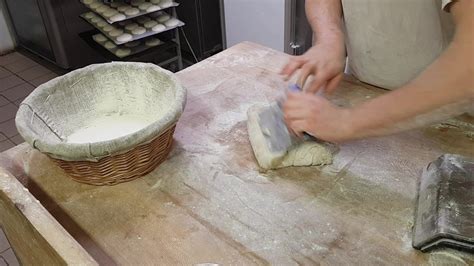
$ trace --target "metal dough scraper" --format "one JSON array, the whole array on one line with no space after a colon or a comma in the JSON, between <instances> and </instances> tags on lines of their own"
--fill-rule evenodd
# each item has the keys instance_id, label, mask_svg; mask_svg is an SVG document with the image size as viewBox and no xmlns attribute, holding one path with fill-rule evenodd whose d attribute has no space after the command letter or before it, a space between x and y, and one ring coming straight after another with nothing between
<instances>
[{"instance_id":1,"label":"metal dough scraper","mask_svg":"<svg viewBox=\"0 0 474 266\"><path fill-rule=\"evenodd\" d=\"M315 140L315 138L308 134L304 133L303 139L298 138L290 133L288 129L284 120L284 115L282 109L282 101L278 101L273 103L259 114L258 122L263 134L269 151L274 154L283 154L287 152L289 148L296 144L306 140ZM301 88L295 84L291 84L288 89L293 92L297 91L301 91Z\"/></svg>"},{"instance_id":2,"label":"metal dough scraper","mask_svg":"<svg viewBox=\"0 0 474 266\"><path fill-rule=\"evenodd\" d=\"M415 224L413 230L413 237L412 241L413 247L422 251L427 251L438 246L448 246L474 251L474 160L459 155L445 154L429 164L424 171L419 181L418 192L417 207L415 213Z\"/></svg>"}]
</instances>

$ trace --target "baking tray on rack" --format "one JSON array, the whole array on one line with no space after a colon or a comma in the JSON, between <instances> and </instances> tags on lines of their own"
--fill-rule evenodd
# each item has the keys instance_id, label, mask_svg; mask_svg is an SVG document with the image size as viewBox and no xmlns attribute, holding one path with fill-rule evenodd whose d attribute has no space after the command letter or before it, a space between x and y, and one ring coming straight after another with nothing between
<instances>
[{"instance_id":1,"label":"baking tray on rack","mask_svg":"<svg viewBox=\"0 0 474 266\"><path fill-rule=\"evenodd\" d=\"M101 1L93 0L81 0L80 2L93 12L100 16L110 24L111 24L130 19L153 13L158 11L162 11L170 8L179 6L179 3L172 1L164 1L168 4L162 4L164 3L154 4L150 1L144 1L139 4L149 3L151 6L144 10L140 9L138 5L129 5L125 3L119 3L115 2L109 3L102 3ZM135 8L136 14L129 15L124 8Z\"/></svg>"},{"instance_id":2,"label":"baking tray on rack","mask_svg":"<svg viewBox=\"0 0 474 266\"><path fill-rule=\"evenodd\" d=\"M137 51L125 57L121 58L112 53L102 45L96 42L93 38L94 35L101 34L96 30L93 30L85 32L79 34L79 37L87 43L91 47L96 51L105 59L111 61L144 61L156 63L159 62L166 61L176 56L176 52L170 52L171 49L175 50L178 46L177 43L172 40L167 38L163 38L163 43L157 46L151 47L147 49L141 51ZM154 60L150 60L151 57Z\"/></svg>"},{"instance_id":3,"label":"baking tray on rack","mask_svg":"<svg viewBox=\"0 0 474 266\"><path fill-rule=\"evenodd\" d=\"M157 22L157 25L160 24L164 26L164 29L160 31L153 31L152 28L145 28L144 26L145 23L141 23L136 20L142 20L146 17L148 17L149 21L156 20L156 19L145 15L138 18L134 20L127 20L127 25L110 25L104 20L93 12L88 12L80 15L81 19L82 18L103 34L117 45L125 44L125 43L134 41L168 31L185 25L186 24L174 17L170 16L170 20L172 19L176 21L177 24L172 26L167 26L165 25L169 20L163 23ZM141 34L133 34L131 30L126 29L126 27L129 24L134 24L134 23L141 27L146 29L145 32ZM132 36L128 40L122 41L116 39L124 33ZM117 29L121 33L117 35L113 34L113 30L107 31L107 27Z\"/></svg>"},{"instance_id":4,"label":"baking tray on rack","mask_svg":"<svg viewBox=\"0 0 474 266\"><path fill-rule=\"evenodd\" d=\"M92 39L97 43L113 54L119 58L125 58L132 55L137 54L151 48L157 47L165 43L159 39L155 37L150 37L146 39L136 40L138 41L129 42L125 44L117 46L103 35L104 34L99 33L92 35Z\"/></svg>"}]
</instances>

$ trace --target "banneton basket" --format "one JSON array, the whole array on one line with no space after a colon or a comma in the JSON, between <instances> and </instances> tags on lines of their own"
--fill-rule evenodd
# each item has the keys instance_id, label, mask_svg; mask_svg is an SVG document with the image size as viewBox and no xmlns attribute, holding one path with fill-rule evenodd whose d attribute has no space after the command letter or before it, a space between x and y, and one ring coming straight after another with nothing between
<instances>
[{"instance_id":1,"label":"banneton basket","mask_svg":"<svg viewBox=\"0 0 474 266\"><path fill-rule=\"evenodd\" d=\"M19 133L32 147L46 154L58 165L75 180L84 183L96 185L112 185L132 180L149 173L165 160L171 149L175 126L184 109L186 98L186 91L172 73L153 64L124 62L115 62L111 63L91 65L52 80L40 86L21 103L16 118L16 123Z\"/></svg>"}]
</instances>

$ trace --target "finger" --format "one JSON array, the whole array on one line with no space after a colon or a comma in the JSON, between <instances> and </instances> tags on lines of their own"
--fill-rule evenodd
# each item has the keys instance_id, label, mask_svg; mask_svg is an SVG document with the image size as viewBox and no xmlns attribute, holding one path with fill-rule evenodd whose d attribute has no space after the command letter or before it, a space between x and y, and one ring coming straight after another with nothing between
<instances>
[{"instance_id":1,"label":"finger","mask_svg":"<svg viewBox=\"0 0 474 266\"><path fill-rule=\"evenodd\" d=\"M326 87L326 91L328 94L332 94L337 88L340 82L343 78L343 73L341 73L329 81Z\"/></svg>"},{"instance_id":2,"label":"finger","mask_svg":"<svg viewBox=\"0 0 474 266\"><path fill-rule=\"evenodd\" d=\"M306 64L302 67L297 84L301 87L299 88L304 88L304 86L309 76L313 74L314 75L316 71L315 72L315 68L312 65L308 64Z\"/></svg>"},{"instance_id":3,"label":"finger","mask_svg":"<svg viewBox=\"0 0 474 266\"><path fill-rule=\"evenodd\" d=\"M299 120L295 121L292 121L290 125L293 131L295 132L297 136L301 138L303 137L303 133L306 132L306 121L304 120Z\"/></svg>"},{"instance_id":4,"label":"finger","mask_svg":"<svg viewBox=\"0 0 474 266\"><path fill-rule=\"evenodd\" d=\"M296 70L300 68L303 64L303 61L297 60L291 60L284 68L281 73L285 76L285 79L287 79L293 75Z\"/></svg>"},{"instance_id":5,"label":"finger","mask_svg":"<svg viewBox=\"0 0 474 266\"><path fill-rule=\"evenodd\" d=\"M321 72L323 71L319 72L315 76L313 80L306 89L306 91L312 93L316 93L321 87L327 83L328 76L327 72Z\"/></svg>"}]
</instances>

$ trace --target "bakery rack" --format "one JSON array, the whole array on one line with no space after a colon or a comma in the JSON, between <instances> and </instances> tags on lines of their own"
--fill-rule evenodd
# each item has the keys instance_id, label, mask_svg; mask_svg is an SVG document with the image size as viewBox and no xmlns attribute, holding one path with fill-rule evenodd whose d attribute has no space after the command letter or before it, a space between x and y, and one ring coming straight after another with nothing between
<instances>
[{"instance_id":1,"label":"bakery rack","mask_svg":"<svg viewBox=\"0 0 474 266\"><path fill-rule=\"evenodd\" d=\"M152 61L158 65L163 66L173 63L177 64L178 70L183 69L183 61L181 51L181 45L179 32L179 28L185 25L180 20L179 22L176 7L180 5L173 1L171 5L164 7L152 12L142 12L138 15L128 17L125 19L117 21L111 21L100 12L89 7L90 5L86 4L84 0L79 0L91 11L81 14L81 18L90 24L94 30L79 34L81 38L105 58L112 61L149 61L152 57ZM125 26L128 22L135 22L141 18L152 17L157 14L166 14L170 15L170 19L174 19L178 21L177 25L167 26L162 31L152 32L148 29L144 34L134 35L124 30ZM120 41L104 32L104 27L108 27L106 26L117 28L133 36L124 41ZM131 49L127 46L134 42L141 42L143 44L159 36L160 44L140 49ZM108 40L99 42L92 37L100 33ZM92 13L102 23L95 23L91 21L89 13ZM117 54L113 52L119 49L129 50L129 54ZM91 0L102 5L111 7L111 3L95 0ZM106 48L104 44L108 42L110 46ZM107 49L111 46L118 48ZM149 2L143 0L139 2Z\"/></svg>"}]
</instances>

